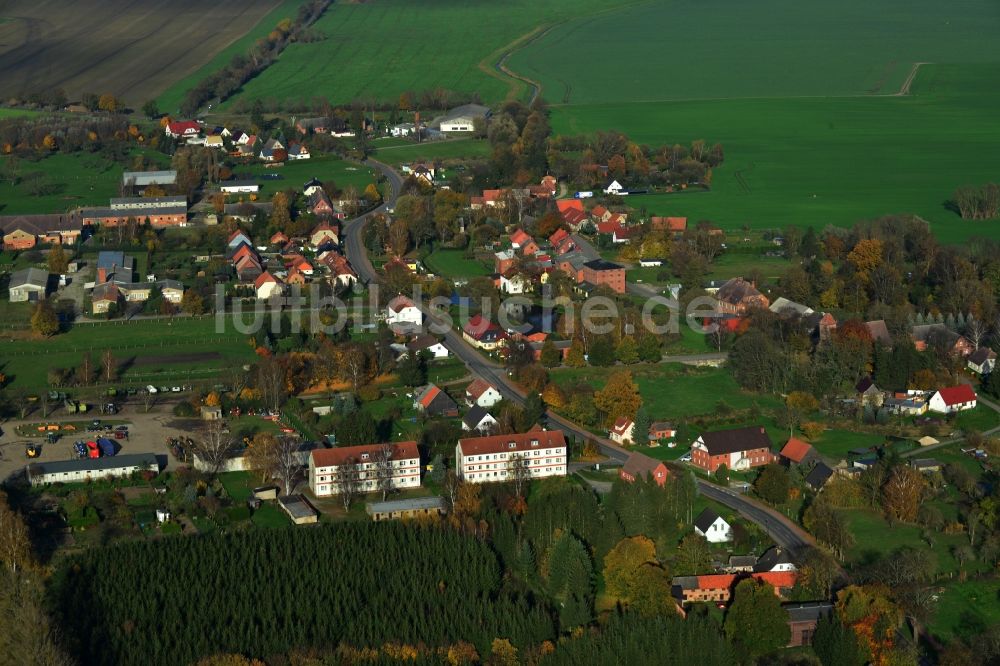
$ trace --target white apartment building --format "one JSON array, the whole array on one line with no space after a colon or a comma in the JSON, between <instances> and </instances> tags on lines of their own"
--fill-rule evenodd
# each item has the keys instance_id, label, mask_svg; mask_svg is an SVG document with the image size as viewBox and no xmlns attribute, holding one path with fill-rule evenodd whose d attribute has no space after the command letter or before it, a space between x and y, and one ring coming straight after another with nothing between
<instances>
[{"instance_id":1,"label":"white apartment building","mask_svg":"<svg viewBox=\"0 0 1000 666\"><path fill-rule=\"evenodd\" d=\"M508 480L511 460L514 456L524 457L532 479L553 476L565 476L567 472L568 450L562 431L533 431L528 433L466 438L460 439L456 447L456 470L463 480L474 483L501 482Z\"/></svg>"},{"instance_id":2,"label":"white apartment building","mask_svg":"<svg viewBox=\"0 0 1000 666\"><path fill-rule=\"evenodd\" d=\"M357 478L359 492L374 492L378 490L378 460L383 444L372 444L349 447L338 447L330 449L316 449L311 451L309 461L309 486L315 496L320 497L339 494L338 476L341 466L349 466ZM392 486L396 489L404 489L420 487L420 457L416 441L392 443L392 452L390 458L392 473Z\"/></svg>"}]
</instances>

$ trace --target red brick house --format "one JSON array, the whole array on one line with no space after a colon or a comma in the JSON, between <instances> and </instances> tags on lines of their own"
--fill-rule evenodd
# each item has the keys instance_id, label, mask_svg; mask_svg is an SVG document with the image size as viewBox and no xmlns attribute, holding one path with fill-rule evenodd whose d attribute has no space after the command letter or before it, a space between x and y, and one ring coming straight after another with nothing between
<instances>
[{"instance_id":1,"label":"red brick house","mask_svg":"<svg viewBox=\"0 0 1000 666\"><path fill-rule=\"evenodd\" d=\"M637 452L631 454L619 471L619 478L626 482L631 483L641 478L647 478L662 487L671 473L663 462Z\"/></svg>"},{"instance_id":2,"label":"red brick house","mask_svg":"<svg viewBox=\"0 0 1000 666\"><path fill-rule=\"evenodd\" d=\"M678 576L672 580L672 592L676 599L682 603L708 602L727 603L731 600L736 584L749 577L759 582L763 582L772 586L776 595L780 598L790 593L797 580L797 572L776 572L754 573L749 576L742 574L716 574L693 576Z\"/></svg>"},{"instance_id":3,"label":"red brick house","mask_svg":"<svg viewBox=\"0 0 1000 666\"><path fill-rule=\"evenodd\" d=\"M601 259L596 259L583 264L577 282L586 282L596 286L605 285L616 293L624 294L626 290L625 268L620 265Z\"/></svg>"},{"instance_id":4,"label":"red brick house","mask_svg":"<svg viewBox=\"0 0 1000 666\"><path fill-rule=\"evenodd\" d=\"M769 464L774 461L775 457L771 450L772 444L763 425L703 433L693 444L691 450L692 464L711 473L724 464L731 470L744 470Z\"/></svg>"}]
</instances>

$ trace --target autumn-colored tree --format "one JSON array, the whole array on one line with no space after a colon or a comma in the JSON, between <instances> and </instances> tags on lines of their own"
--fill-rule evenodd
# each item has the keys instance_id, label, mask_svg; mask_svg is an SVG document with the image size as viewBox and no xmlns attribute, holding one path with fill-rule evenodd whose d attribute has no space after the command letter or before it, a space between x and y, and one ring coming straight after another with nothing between
<instances>
[{"instance_id":1,"label":"autumn-colored tree","mask_svg":"<svg viewBox=\"0 0 1000 666\"><path fill-rule=\"evenodd\" d=\"M586 364L585 353L583 343L578 339L574 339L572 342L567 354L566 361L567 366L574 368L584 367Z\"/></svg>"},{"instance_id":2,"label":"autumn-colored tree","mask_svg":"<svg viewBox=\"0 0 1000 666\"><path fill-rule=\"evenodd\" d=\"M614 155L608 162L608 174L615 178L623 178L626 174L626 165L624 157L621 155Z\"/></svg>"},{"instance_id":3,"label":"autumn-colored tree","mask_svg":"<svg viewBox=\"0 0 1000 666\"><path fill-rule=\"evenodd\" d=\"M181 303L181 307L183 311L193 315L199 315L205 313L205 305L203 297L196 291L192 289L188 289L183 292Z\"/></svg>"},{"instance_id":4,"label":"autumn-colored tree","mask_svg":"<svg viewBox=\"0 0 1000 666\"><path fill-rule=\"evenodd\" d=\"M285 192L279 191L274 194L272 198L272 210L269 222L271 227L277 231L281 231L287 228L291 224L290 203L288 196Z\"/></svg>"},{"instance_id":5,"label":"autumn-colored tree","mask_svg":"<svg viewBox=\"0 0 1000 666\"><path fill-rule=\"evenodd\" d=\"M382 201L382 194L374 183L369 183L364 190L363 196L368 202L377 203Z\"/></svg>"},{"instance_id":6,"label":"autumn-colored tree","mask_svg":"<svg viewBox=\"0 0 1000 666\"><path fill-rule=\"evenodd\" d=\"M671 592L671 579L668 572L661 566L649 562L640 566L634 573L631 580L628 595L630 608L645 617L672 615L677 612L677 607Z\"/></svg>"},{"instance_id":7,"label":"autumn-colored tree","mask_svg":"<svg viewBox=\"0 0 1000 666\"><path fill-rule=\"evenodd\" d=\"M643 565L649 563L656 563L655 554L656 549L653 541L642 535L623 539L605 556L603 569L607 592L617 598L622 599L628 599L639 569Z\"/></svg>"},{"instance_id":8,"label":"autumn-colored tree","mask_svg":"<svg viewBox=\"0 0 1000 666\"><path fill-rule=\"evenodd\" d=\"M937 378L933 370L924 368L916 371L912 376L909 382L908 388L929 391L935 389L937 385Z\"/></svg>"},{"instance_id":9,"label":"autumn-colored tree","mask_svg":"<svg viewBox=\"0 0 1000 666\"><path fill-rule=\"evenodd\" d=\"M221 406L221 401L220 397L218 393L212 390L206 397L204 401L205 406L212 407L216 407Z\"/></svg>"},{"instance_id":10,"label":"autumn-colored tree","mask_svg":"<svg viewBox=\"0 0 1000 666\"><path fill-rule=\"evenodd\" d=\"M633 419L642 402L637 385L633 380L631 372L627 370L620 370L611 374L604 388L594 394L594 405L606 415L606 422L611 423L622 417Z\"/></svg>"},{"instance_id":11,"label":"autumn-colored tree","mask_svg":"<svg viewBox=\"0 0 1000 666\"><path fill-rule=\"evenodd\" d=\"M853 630L862 646L870 656L870 663L882 665L892 663L891 658L894 652L896 632L903 622L903 614L899 607L892 601L889 589L881 584L859 586L852 585L838 591L835 609L842 623Z\"/></svg>"},{"instance_id":12,"label":"autumn-colored tree","mask_svg":"<svg viewBox=\"0 0 1000 666\"><path fill-rule=\"evenodd\" d=\"M117 359L114 356L112 350L108 349L103 352L101 359L101 364L105 381L110 383L113 380L118 367Z\"/></svg>"},{"instance_id":13,"label":"autumn-colored tree","mask_svg":"<svg viewBox=\"0 0 1000 666\"><path fill-rule=\"evenodd\" d=\"M399 110L404 111L408 111L412 109L413 105L413 93L405 91L400 94L398 101L398 106Z\"/></svg>"},{"instance_id":14,"label":"autumn-colored tree","mask_svg":"<svg viewBox=\"0 0 1000 666\"><path fill-rule=\"evenodd\" d=\"M479 655L474 645L463 641L459 641L448 648L446 656L449 666L462 666L479 662Z\"/></svg>"},{"instance_id":15,"label":"autumn-colored tree","mask_svg":"<svg viewBox=\"0 0 1000 666\"><path fill-rule=\"evenodd\" d=\"M545 388L542 394L542 398L546 405L555 409L560 409L566 405L566 396L564 391L554 382L550 382Z\"/></svg>"},{"instance_id":16,"label":"autumn-colored tree","mask_svg":"<svg viewBox=\"0 0 1000 666\"><path fill-rule=\"evenodd\" d=\"M43 140L42 144L45 149L50 150L55 150L57 146L57 142L56 137L50 134L46 134Z\"/></svg>"},{"instance_id":17,"label":"autumn-colored tree","mask_svg":"<svg viewBox=\"0 0 1000 666\"><path fill-rule=\"evenodd\" d=\"M58 317L51 305L48 301L40 301L35 308L31 318L31 323L32 331L37 334L42 336L49 337L59 331L59 322Z\"/></svg>"},{"instance_id":18,"label":"autumn-colored tree","mask_svg":"<svg viewBox=\"0 0 1000 666\"><path fill-rule=\"evenodd\" d=\"M786 411L790 430L799 425L805 417L818 409L819 405L818 400L810 393L803 391L792 391L787 396L785 400Z\"/></svg>"},{"instance_id":19,"label":"autumn-colored tree","mask_svg":"<svg viewBox=\"0 0 1000 666\"><path fill-rule=\"evenodd\" d=\"M915 523L926 483L922 473L906 465L896 465L893 470L888 480L883 487L883 507L888 520L909 523Z\"/></svg>"},{"instance_id":20,"label":"autumn-colored tree","mask_svg":"<svg viewBox=\"0 0 1000 666\"><path fill-rule=\"evenodd\" d=\"M31 563L30 541L27 527L20 515L9 507L6 494L0 491L0 566L9 571L15 573L28 567Z\"/></svg>"},{"instance_id":21,"label":"autumn-colored tree","mask_svg":"<svg viewBox=\"0 0 1000 666\"><path fill-rule=\"evenodd\" d=\"M847 259L855 268L859 277L863 282L867 282L872 271L879 266L882 260L883 244L881 240L877 239L861 239L847 255Z\"/></svg>"},{"instance_id":22,"label":"autumn-colored tree","mask_svg":"<svg viewBox=\"0 0 1000 666\"><path fill-rule=\"evenodd\" d=\"M69 257L61 245L57 245L48 252L47 259L47 265L50 273L59 274L65 274L68 270Z\"/></svg>"},{"instance_id":23,"label":"autumn-colored tree","mask_svg":"<svg viewBox=\"0 0 1000 666\"><path fill-rule=\"evenodd\" d=\"M266 432L259 432L253 437L246 450L244 456L249 469L259 474L263 483L272 479L276 471L276 460L279 443L277 439L273 434Z\"/></svg>"},{"instance_id":24,"label":"autumn-colored tree","mask_svg":"<svg viewBox=\"0 0 1000 666\"><path fill-rule=\"evenodd\" d=\"M117 97L110 93L105 93L99 98L98 107L99 109L113 113L118 111L121 107L121 102Z\"/></svg>"},{"instance_id":25,"label":"autumn-colored tree","mask_svg":"<svg viewBox=\"0 0 1000 666\"><path fill-rule=\"evenodd\" d=\"M266 666L265 662L255 659L248 658L239 654L227 654L220 654L202 658L196 664L196 666Z\"/></svg>"},{"instance_id":26,"label":"autumn-colored tree","mask_svg":"<svg viewBox=\"0 0 1000 666\"><path fill-rule=\"evenodd\" d=\"M517 647L513 646L509 639L501 639L497 638L492 641L490 655L487 663L493 666L518 666L519 664Z\"/></svg>"}]
</instances>

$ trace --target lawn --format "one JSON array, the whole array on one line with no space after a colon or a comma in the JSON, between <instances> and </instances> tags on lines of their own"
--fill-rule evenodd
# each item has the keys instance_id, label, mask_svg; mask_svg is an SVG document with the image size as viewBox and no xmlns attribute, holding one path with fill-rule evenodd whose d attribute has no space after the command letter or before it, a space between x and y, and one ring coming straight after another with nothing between
<instances>
[{"instance_id":1,"label":"lawn","mask_svg":"<svg viewBox=\"0 0 1000 666\"><path fill-rule=\"evenodd\" d=\"M400 0L383 0L373 3L338 3L330 7L314 28L326 36L324 41L291 44L271 67L245 85L241 97L247 99L328 97L333 103L346 103L358 99L397 100L403 91L426 91L440 88L467 94L477 93L483 100L498 101L510 94L523 94L526 87L494 69L493 64L503 55L504 47L548 22L605 10L608 4L592 0L512 0L502 3L471 3L460 0L433 0L417 3Z\"/></svg>"},{"instance_id":2,"label":"lawn","mask_svg":"<svg viewBox=\"0 0 1000 666\"><path fill-rule=\"evenodd\" d=\"M446 278L469 278L478 276L489 275L492 271L481 262L475 259L466 258L464 250L439 248L421 260L429 271Z\"/></svg>"},{"instance_id":3,"label":"lawn","mask_svg":"<svg viewBox=\"0 0 1000 666\"><path fill-rule=\"evenodd\" d=\"M375 182L374 172L367 167L329 155L324 155L305 160L288 161L280 168L266 168L261 162L245 167L237 167L233 170L242 176L256 178L261 186L259 196L260 200L269 200L275 192L291 188L300 191L304 183L312 178L316 178L324 182L333 181L339 189L354 186L361 194L367 185ZM262 179L265 174L271 178Z\"/></svg>"},{"instance_id":4,"label":"lawn","mask_svg":"<svg viewBox=\"0 0 1000 666\"><path fill-rule=\"evenodd\" d=\"M783 275L791 265L790 261L782 256L768 256L763 253L725 252L713 261L709 268L708 279L728 279L733 277L748 276L754 271L758 271L765 279L774 279Z\"/></svg>"},{"instance_id":5,"label":"lawn","mask_svg":"<svg viewBox=\"0 0 1000 666\"><path fill-rule=\"evenodd\" d=\"M0 214L29 214L65 212L78 206L107 206L109 197L119 196L119 186L123 167L107 160L96 154L80 153L68 154L56 153L37 162L21 161L20 166L21 182L15 187L7 180L0 181ZM57 191L49 195L35 196L29 192L25 182L30 174L36 172L44 173Z\"/></svg>"},{"instance_id":6,"label":"lawn","mask_svg":"<svg viewBox=\"0 0 1000 666\"><path fill-rule=\"evenodd\" d=\"M90 324L76 324L67 331L48 339L35 338L23 333L4 341L5 355L3 370L12 386L19 389L39 390L48 388L47 369L54 367L78 367L86 351L90 353L96 368L100 366L100 357L105 350L110 349L121 366L121 377L111 384L118 386L131 385L189 383L213 378L236 363L250 363L253 358L253 350L245 342L244 336L227 327L218 333L213 317L195 318L180 317L167 320L118 321ZM38 363L38 354L45 354L45 363Z\"/></svg>"},{"instance_id":7,"label":"lawn","mask_svg":"<svg viewBox=\"0 0 1000 666\"><path fill-rule=\"evenodd\" d=\"M654 420L673 420L696 416L714 414L721 399L729 406L737 409L750 408L755 402L762 407L769 407L777 403L777 398L743 391L726 369L689 367L678 364L634 365L630 369L639 387L646 409ZM578 382L585 382L597 389L603 387L609 375L620 368L588 368L564 368L551 370L551 377L558 385L565 386Z\"/></svg>"},{"instance_id":8,"label":"lawn","mask_svg":"<svg viewBox=\"0 0 1000 666\"><path fill-rule=\"evenodd\" d=\"M849 457L849 451L858 448L878 446L884 443L885 438L879 435L839 429L830 429L823 432L821 436L811 443L818 452L829 462L834 464Z\"/></svg>"},{"instance_id":9,"label":"lawn","mask_svg":"<svg viewBox=\"0 0 1000 666\"><path fill-rule=\"evenodd\" d=\"M294 19L299 6L303 5L306 0L282 0L275 8L262 16L252 28L242 36L232 41L205 64L178 81L162 92L157 101L162 113L176 113L186 92L210 74L227 65L235 55L245 55L257 40L266 36L283 18Z\"/></svg>"},{"instance_id":10,"label":"lawn","mask_svg":"<svg viewBox=\"0 0 1000 666\"><path fill-rule=\"evenodd\" d=\"M1000 622L1000 580L993 580L957 582L947 584L939 597L935 613L929 627L932 634L944 641L949 641L956 636L966 638L971 637Z\"/></svg>"},{"instance_id":11,"label":"lawn","mask_svg":"<svg viewBox=\"0 0 1000 666\"><path fill-rule=\"evenodd\" d=\"M552 125L557 133L574 134L613 129L624 131L637 142L659 145L703 139L725 145L726 162L714 171L711 192L629 196L628 204L661 215L681 215L693 220L710 219L726 230L781 228L795 224L821 228L829 224L848 226L860 220L896 213L915 213L927 221L943 242L959 243L976 236L1000 237L1000 220L973 222L962 220L947 204L957 186L977 184L996 180L993 156L1000 148L1000 127L994 120L1000 93L993 84L1000 74L998 65L952 66L923 66L909 96L706 100L659 103L614 103L556 107L552 114Z\"/></svg>"},{"instance_id":12,"label":"lawn","mask_svg":"<svg viewBox=\"0 0 1000 666\"><path fill-rule=\"evenodd\" d=\"M485 140L469 138L435 141L416 143L408 141L404 144L381 147L376 143L375 158L393 164L401 164L421 160L438 160L468 158L484 157L490 154L490 144Z\"/></svg>"},{"instance_id":13,"label":"lawn","mask_svg":"<svg viewBox=\"0 0 1000 666\"><path fill-rule=\"evenodd\" d=\"M928 545L921 537L921 528L915 525L898 525L892 526L879 514L867 509L847 509L840 511L847 520L850 530L857 542L847 553L847 563L861 564L886 555L903 546L910 546L923 550L927 549ZM963 534L946 534L938 532L933 535L933 545L931 549L937 559L939 573L950 573L958 570L958 564L952 554L952 549L956 546L968 544L968 537ZM966 563L966 569L970 574L983 568L979 562Z\"/></svg>"},{"instance_id":14,"label":"lawn","mask_svg":"<svg viewBox=\"0 0 1000 666\"><path fill-rule=\"evenodd\" d=\"M974 409L961 412L956 415L955 422L956 427L964 432L983 432L994 428L1000 425L1000 415L992 409L984 405L979 405Z\"/></svg>"},{"instance_id":15,"label":"lawn","mask_svg":"<svg viewBox=\"0 0 1000 666\"><path fill-rule=\"evenodd\" d=\"M964 0L959 3L941 3L934 0L882 0L875 6L864 0L845 0L835 3L804 3L793 0L761 0L750 4L739 0L723 0L711 3L640 2L596 17L572 18L517 51L507 61L512 70L540 82L549 103L591 104L611 101L651 101L730 98L893 94L900 90L914 63L999 62L994 36L1000 27L1000 11L991 0Z\"/></svg>"}]
</instances>

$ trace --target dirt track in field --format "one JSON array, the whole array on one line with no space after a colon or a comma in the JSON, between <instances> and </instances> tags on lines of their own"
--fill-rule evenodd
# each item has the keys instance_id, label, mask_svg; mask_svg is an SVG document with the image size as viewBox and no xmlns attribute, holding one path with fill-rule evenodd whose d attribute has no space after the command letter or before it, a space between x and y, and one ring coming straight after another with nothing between
<instances>
[{"instance_id":1,"label":"dirt track in field","mask_svg":"<svg viewBox=\"0 0 1000 666\"><path fill-rule=\"evenodd\" d=\"M0 4L0 90L5 97L26 95L39 90L62 88L72 101L85 92L116 94L136 108L178 80L195 71L233 41L247 32L266 14L278 4L278 0L172 0L168 2L149 0L11 0Z\"/></svg>"}]
</instances>

